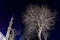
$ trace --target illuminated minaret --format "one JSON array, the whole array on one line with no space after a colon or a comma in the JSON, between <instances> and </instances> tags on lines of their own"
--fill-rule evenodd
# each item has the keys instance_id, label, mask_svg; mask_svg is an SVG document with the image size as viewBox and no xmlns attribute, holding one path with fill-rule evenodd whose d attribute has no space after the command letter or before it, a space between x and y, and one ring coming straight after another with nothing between
<instances>
[{"instance_id":1,"label":"illuminated minaret","mask_svg":"<svg viewBox=\"0 0 60 40\"><path fill-rule=\"evenodd\" d=\"M11 22L10 20L9 24L6 36L6 40L9 40L11 30L13 29L11 27L13 23L13 17L12 15Z\"/></svg>"}]
</instances>

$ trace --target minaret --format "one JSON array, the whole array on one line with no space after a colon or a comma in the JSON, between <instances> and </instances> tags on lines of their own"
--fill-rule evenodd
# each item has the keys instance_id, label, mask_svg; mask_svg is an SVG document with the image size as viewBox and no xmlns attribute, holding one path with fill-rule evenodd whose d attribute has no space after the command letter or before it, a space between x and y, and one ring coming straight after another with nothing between
<instances>
[{"instance_id":1,"label":"minaret","mask_svg":"<svg viewBox=\"0 0 60 40\"><path fill-rule=\"evenodd\" d=\"M13 29L11 27L13 23L13 17L12 15L11 21L9 23L8 30L6 36L6 40L9 40L11 30Z\"/></svg>"}]
</instances>

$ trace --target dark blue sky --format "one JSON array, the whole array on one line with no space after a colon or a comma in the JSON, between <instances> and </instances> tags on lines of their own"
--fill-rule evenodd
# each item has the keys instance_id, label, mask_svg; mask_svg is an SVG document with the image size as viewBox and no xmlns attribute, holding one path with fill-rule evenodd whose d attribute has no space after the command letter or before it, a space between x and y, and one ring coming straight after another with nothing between
<instances>
[{"instance_id":1,"label":"dark blue sky","mask_svg":"<svg viewBox=\"0 0 60 40\"><path fill-rule=\"evenodd\" d=\"M23 29L24 26L23 26L21 18L21 12L25 9L27 5L31 3L32 4L36 4L41 5L42 4L46 4L53 10L57 10L58 14L57 15L57 19L55 27L55 30L51 32L51 38L50 36L51 40L60 40L60 1L58 0L37 0L39 1L35 0L19 0L21 1L17 0L0 0L0 31L5 35L7 30L8 24L13 13L14 13L14 21L13 28L19 29Z\"/></svg>"}]
</instances>

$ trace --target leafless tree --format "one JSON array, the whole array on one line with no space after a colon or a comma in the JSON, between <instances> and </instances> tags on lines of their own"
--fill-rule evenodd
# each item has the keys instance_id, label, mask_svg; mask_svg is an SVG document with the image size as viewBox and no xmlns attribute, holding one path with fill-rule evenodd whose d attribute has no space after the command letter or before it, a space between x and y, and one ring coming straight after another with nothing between
<instances>
[{"instance_id":1,"label":"leafless tree","mask_svg":"<svg viewBox=\"0 0 60 40\"><path fill-rule=\"evenodd\" d=\"M41 35L43 35L44 39L45 40L47 40L48 34L49 36L49 31L47 31L52 29L54 24L55 24L56 12L57 11L52 12L51 9L50 9L45 5L37 6L39 5L29 5L26 10L27 11L23 12L23 14L22 18L23 22L25 25L24 33L21 39L22 40L34 40L36 39L32 39L30 38L35 36L33 35L37 36L35 35L36 33L39 39L40 40L42 40Z\"/></svg>"}]
</instances>

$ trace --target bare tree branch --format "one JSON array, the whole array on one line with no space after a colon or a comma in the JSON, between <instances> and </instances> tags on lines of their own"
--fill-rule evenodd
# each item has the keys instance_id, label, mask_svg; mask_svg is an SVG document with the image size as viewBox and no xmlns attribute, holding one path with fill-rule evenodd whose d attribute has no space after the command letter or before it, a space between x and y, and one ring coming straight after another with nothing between
<instances>
[{"instance_id":1,"label":"bare tree branch","mask_svg":"<svg viewBox=\"0 0 60 40\"><path fill-rule=\"evenodd\" d=\"M35 30L35 33L39 34L37 35L39 39L39 40L43 40L41 38L41 34L43 34L44 39L47 40L48 34L49 34L48 30L52 30L51 29L55 23L56 13L52 12L47 6L43 5L41 7L37 5L32 5L28 6L22 17L23 22L25 25L24 34L22 35L26 35L21 38L28 36L27 37L27 38L25 39L30 40L31 36L35 35L33 33ZM30 39L27 39L28 38Z\"/></svg>"}]
</instances>

